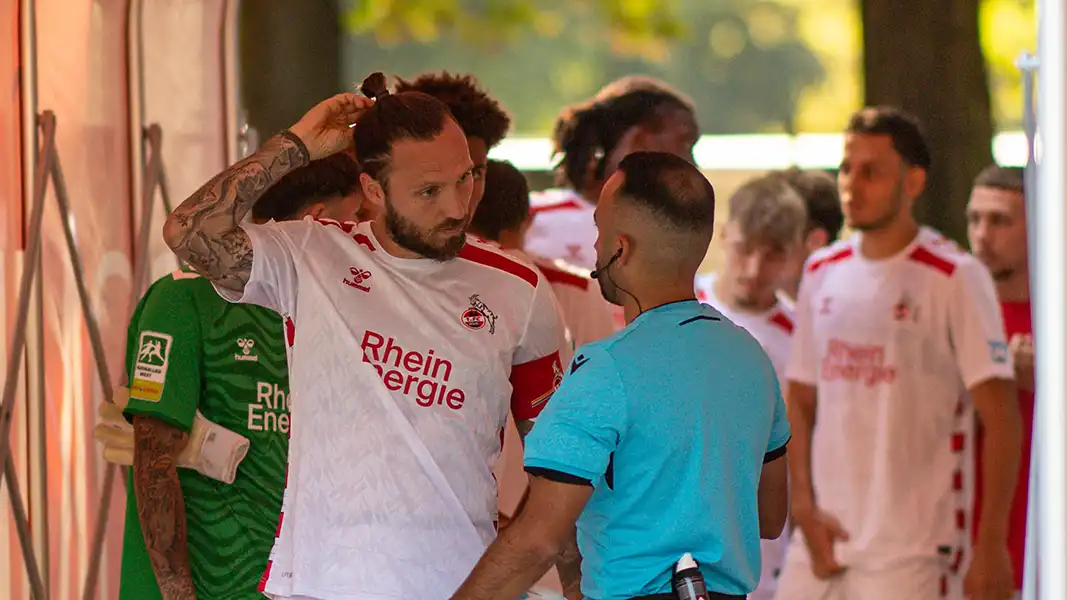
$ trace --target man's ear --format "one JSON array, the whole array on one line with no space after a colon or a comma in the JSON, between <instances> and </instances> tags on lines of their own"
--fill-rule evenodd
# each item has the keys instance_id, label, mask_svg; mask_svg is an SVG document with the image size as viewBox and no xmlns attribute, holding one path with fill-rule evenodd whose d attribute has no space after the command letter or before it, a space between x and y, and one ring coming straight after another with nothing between
<instances>
[{"instance_id":1,"label":"man's ear","mask_svg":"<svg viewBox=\"0 0 1067 600\"><path fill-rule=\"evenodd\" d=\"M915 199L922 193L925 188L927 178L927 174L926 170L918 167L909 168L905 178L905 191L909 199Z\"/></svg>"},{"instance_id":2,"label":"man's ear","mask_svg":"<svg viewBox=\"0 0 1067 600\"><path fill-rule=\"evenodd\" d=\"M635 247L633 238L627 234L623 234L618 237L618 245L616 250L612 254L612 256L617 253L619 255L616 261L619 265L624 265L633 260L633 254Z\"/></svg>"},{"instance_id":3,"label":"man's ear","mask_svg":"<svg viewBox=\"0 0 1067 600\"><path fill-rule=\"evenodd\" d=\"M385 193L380 183L375 179L365 173L360 173L360 183L365 199L378 208L384 207L385 201Z\"/></svg>"},{"instance_id":4,"label":"man's ear","mask_svg":"<svg viewBox=\"0 0 1067 600\"><path fill-rule=\"evenodd\" d=\"M807 235L805 239L804 244L807 255L809 255L815 251L825 246L829 243L829 234L823 229L819 227L814 227Z\"/></svg>"},{"instance_id":5,"label":"man's ear","mask_svg":"<svg viewBox=\"0 0 1067 600\"><path fill-rule=\"evenodd\" d=\"M326 210L326 203L321 201L313 203L306 208L302 216L309 215L316 219L322 218Z\"/></svg>"}]
</instances>

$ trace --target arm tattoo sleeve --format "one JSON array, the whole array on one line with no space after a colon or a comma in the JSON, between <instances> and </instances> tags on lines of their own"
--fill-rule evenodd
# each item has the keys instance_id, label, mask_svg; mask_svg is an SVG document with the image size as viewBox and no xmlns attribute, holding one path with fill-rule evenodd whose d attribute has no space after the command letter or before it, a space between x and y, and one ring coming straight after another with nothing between
<instances>
[{"instance_id":1,"label":"arm tattoo sleeve","mask_svg":"<svg viewBox=\"0 0 1067 600\"><path fill-rule=\"evenodd\" d=\"M259 151L232 166L216 176L178 206L168 218L164 230L164 236L168 244L177 255L219 286L238 292L242 291L250 276L252 264L252 247L247 235L240 227L241 221L264 192L285 175L309 163L309 154L303 143L294 135L287 131L268 139Z\"/></svg>"},{"instance_id":2,"label":"arm tattoo sleeve","mask_svg":"<svg viewBox=\"0 0 1067 600\"><path fill-rule=\"evenodd\" d=\"M149 557L164 600L195 600L195 593L188 558L185 509L177 469L177 458L187 441L187 434L153 417L135 416L134 421L135 433L134 486L139 518Z\"/></svg>"}]
</instances>

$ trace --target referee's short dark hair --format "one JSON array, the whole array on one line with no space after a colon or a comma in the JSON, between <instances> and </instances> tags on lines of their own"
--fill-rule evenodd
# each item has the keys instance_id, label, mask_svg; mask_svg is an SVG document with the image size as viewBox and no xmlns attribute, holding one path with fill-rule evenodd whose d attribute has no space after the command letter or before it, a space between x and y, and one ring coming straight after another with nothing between
<instances>
[{"instance_id":1,"label":"referee's short dark hair","mask_svg":"<svg viewBox=\"0 0 1067 600\"><path fill-rule=\"evenodd\" d=\"M618 166L624 178L618 194L640 206L666 226L679 231L710 234L714 226L715 194L712 185L696 166L682 158L669 153L640 151L627 155Z\"/></svg>"},{"instance_id":2,"label":"referee's short dark hair","mask_svg":"<svg viewBox=\"0 0 1067 600\"><path fill-rule=\"evenodd\" d=\"M894 149L908 166L918 167L928 171L932 164L930 150L920 121L913 115L899 108L891 106L875 106L861 109L851 116L845 133L877 135L886 135L891 138Z\"/></svg>"},{"instance_id":3,"label":"referee's short dark hair","mask_svg":"<svg viewBox=\"0 0 1067 600\"><path fill-rule=\"evenodd\" d=\"M485 176L485 193L474 214L470 225L472 232L492 241L499 241L502 232L518 229L528 217L530 204L528 183L524 175L508 161L488 160Z\"/></svg>"},{"instance_id":4,"label":"referee's short dark hair","mask_svg":"<svg viewBox=\"0 0 1067 600\"><path fill-rule=\"evenodd\" d=\"M268 189L252 207L252 218L258 222L291 220L309 206L317 202L326 202L342 198L358 191L360 187L358 163L345 151L312 162L307 165L289 173Z\"/></svg>"}]
</instances>

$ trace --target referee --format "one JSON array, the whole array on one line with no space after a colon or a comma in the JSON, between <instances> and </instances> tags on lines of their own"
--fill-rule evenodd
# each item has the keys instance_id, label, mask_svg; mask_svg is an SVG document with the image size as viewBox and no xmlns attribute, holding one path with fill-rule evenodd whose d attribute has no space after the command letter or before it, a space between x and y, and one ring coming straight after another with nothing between
<instances>
[{"instance_id":1,"label":"referee","mask_svg":"<svg viewBox=\"0 0 1067 600\"><path fill-rule=\"evenodd\" d=\"M746 332L694 298L693 280L713 235L714 188L693 164L666 153L641 152L628 155L605 185L594 215L598 229L596 276L606 299L623 306L628 326L612 336L579 348L564 380L526 440L525 466L531 477L529 502L510 527L502 532L453 598L465 600L519 598L553 562L568 563L576 529L581 557L581 590L566 589L567 597L600 600L671 597L672 568L684 553L691 553L699 564L711 598L742 598L756 587L760 575L759 538L772 539L781 535L787 512L785 448L790 431L773 366L757 342Z\"/></svg>"}]
</instances>

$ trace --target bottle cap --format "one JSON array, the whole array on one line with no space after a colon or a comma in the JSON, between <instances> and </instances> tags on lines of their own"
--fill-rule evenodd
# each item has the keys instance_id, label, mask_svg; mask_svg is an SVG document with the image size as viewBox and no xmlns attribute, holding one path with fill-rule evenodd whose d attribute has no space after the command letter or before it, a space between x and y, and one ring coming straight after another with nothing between
<instances>
[{"instance_id":1,"label":"bottle cap","mask_svg":"<svg viewBox=\"0 0 1067 600\"><path fill-rule=\"evenodd\" d=\"M676 565L676 569L675 572L679 572L687 569L694 568L698 566L696 562L690 553L685 553L679 560Z\"/></svg>"}]
</instances>

